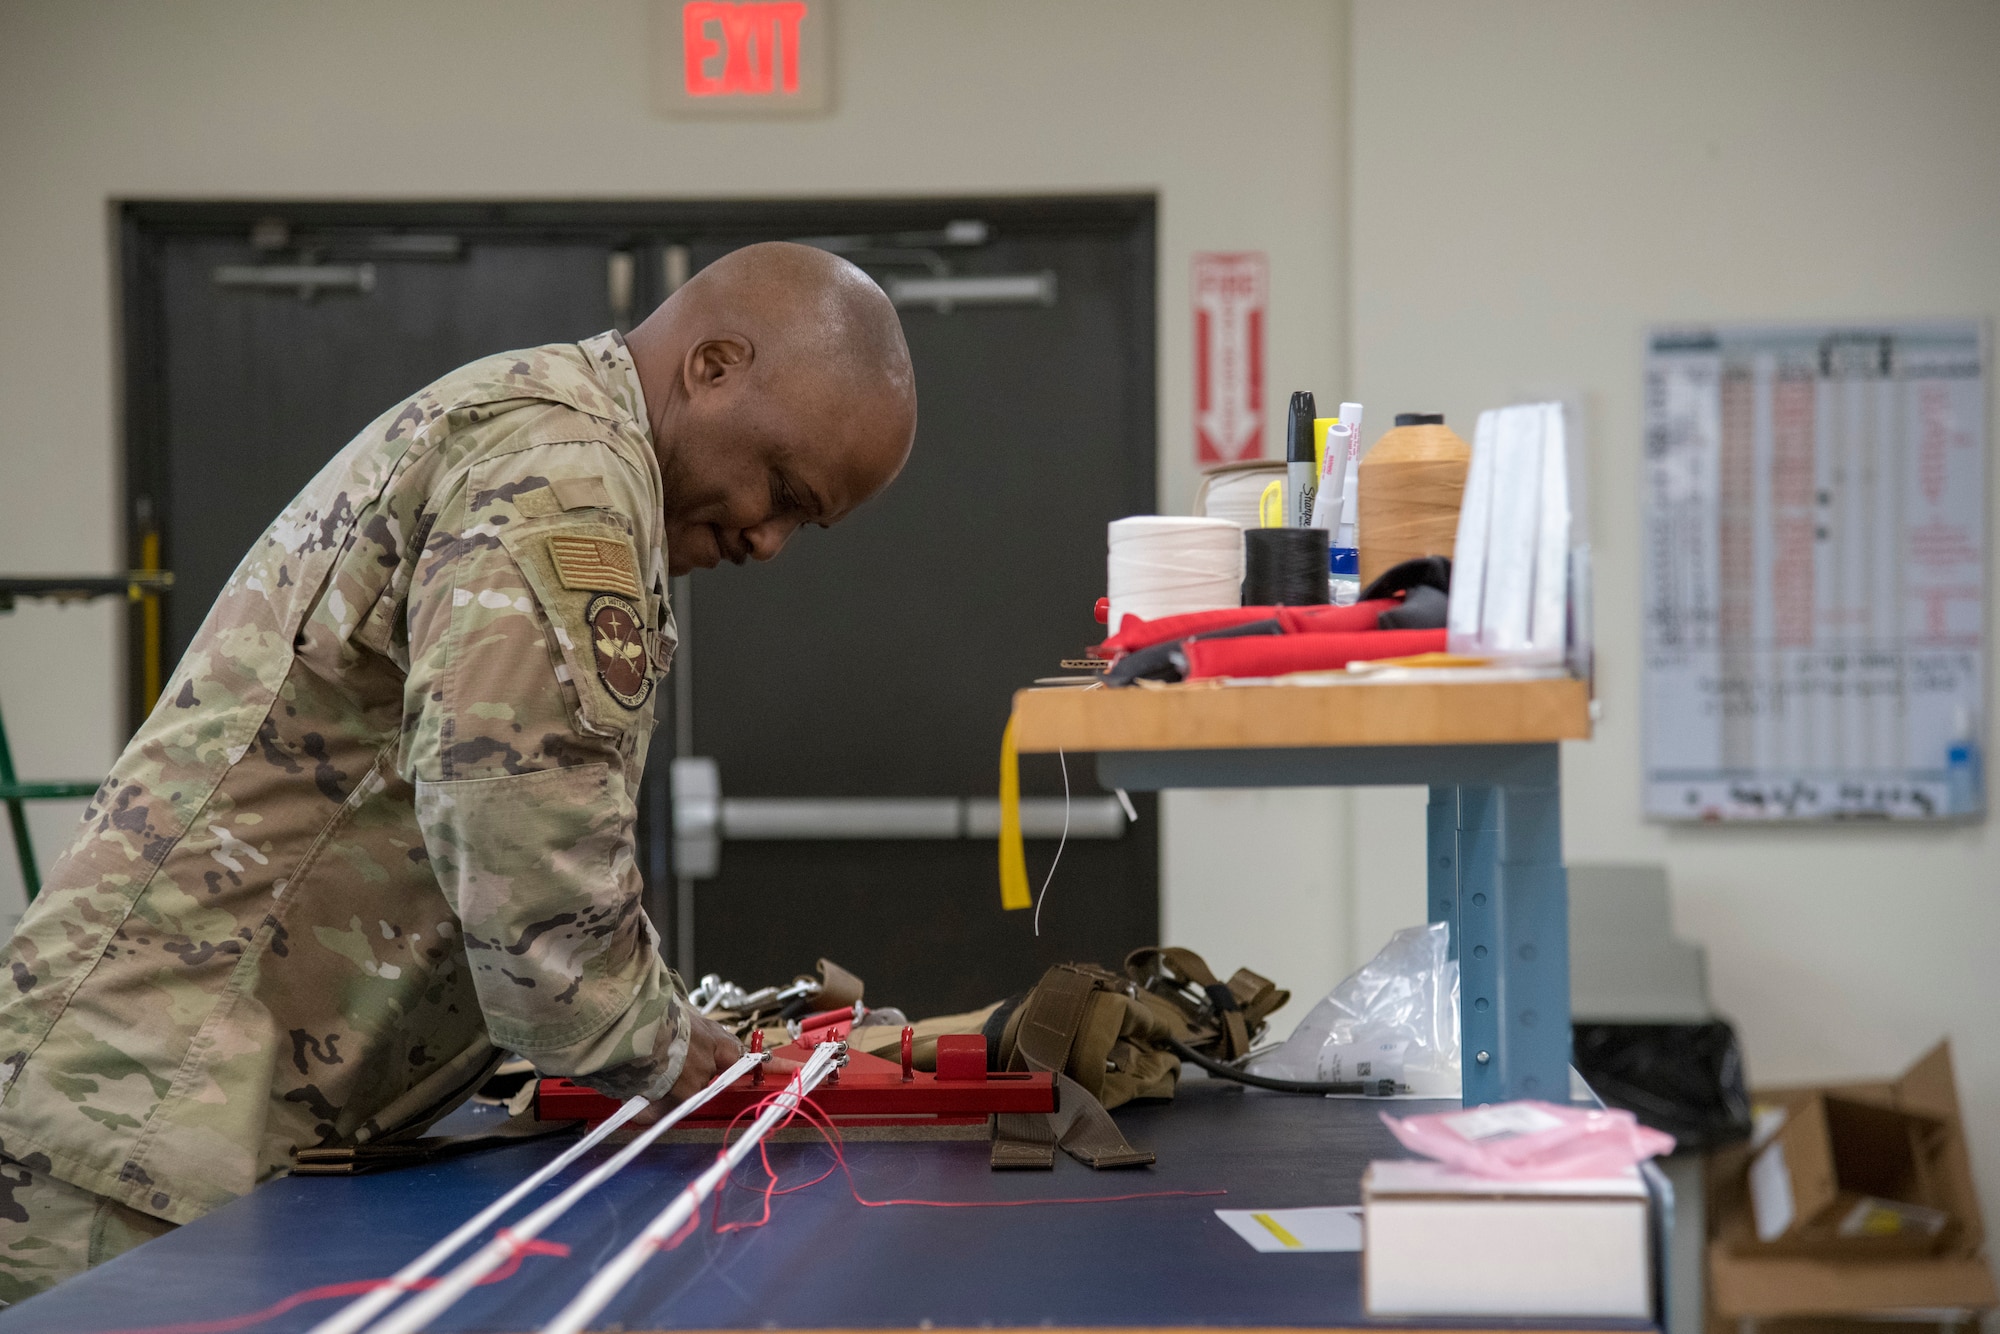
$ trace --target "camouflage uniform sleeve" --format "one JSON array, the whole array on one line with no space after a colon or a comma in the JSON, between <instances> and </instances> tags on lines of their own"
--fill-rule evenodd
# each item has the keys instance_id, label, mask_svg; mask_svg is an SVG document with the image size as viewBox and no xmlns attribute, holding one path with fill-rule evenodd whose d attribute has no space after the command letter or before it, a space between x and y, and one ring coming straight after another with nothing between
<instances>
[{"instance_id":1,"label":"camouflage uniform sleeve","mask_svg":"<svg viewBox=\"0 0 2000 1334\"><path fill-rule=\"evenodd\" d=\"M662 1096L682 1073L691 1014L644 910L634 853L635 791L660 660L613 639L610 659L594 658L605 626L641 632L665 611L645 586L631 518L648 499L637 471L609 444L536 445L477 465L437 511L411 589L402 765L416 790L418 818L435 875L458 916L481 1007L494 1044L529 1057L543 1073L575 1077L615 1096Z\"/></svg>"}]
</instances>

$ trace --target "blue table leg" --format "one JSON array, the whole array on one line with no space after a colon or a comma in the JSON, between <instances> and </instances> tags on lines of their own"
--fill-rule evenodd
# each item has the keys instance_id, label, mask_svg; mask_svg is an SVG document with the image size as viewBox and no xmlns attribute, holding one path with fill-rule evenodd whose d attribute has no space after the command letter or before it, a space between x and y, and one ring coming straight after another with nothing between
<instances>
[{"instance_id":1,"label":"blue table leg","mask_svg":"<svg viewBox=\"0 0 2000 1334\"><path fill-rule=\"evenodd\" d=\"M1567 1099L1570 1037L1566 874L1562 864L1558 748L1550 744L1529 771L1496 786L1433 786L1428 810L1430 919L1452 922L1460 964L1463 1101L1468 1106L1521 1098Z\"/></svg>"},{"instance_id":2,"label":"blue table leg","mask_svg":"<svg viewBox=\"0 0 2000 1334\"><path fill-rule=\"evenodd\" d=\"M1457 959L1460 955L1459 887L1458 874L1458 813L1460 788L1452 785L1431 786L1427 811L1427 894L1430 923L1444 922L1448 927L1450 957Z\"/></svg>"}]
</instances>

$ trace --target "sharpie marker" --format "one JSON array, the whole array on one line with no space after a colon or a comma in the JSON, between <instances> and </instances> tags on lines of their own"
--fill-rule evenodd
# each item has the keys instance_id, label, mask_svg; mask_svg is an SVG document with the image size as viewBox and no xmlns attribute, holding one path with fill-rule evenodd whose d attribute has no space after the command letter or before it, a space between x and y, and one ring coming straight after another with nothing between
<instances>
[{"instance_id":1,"label":"sharpie marker","mask_svg":"<svg viewBox=\"0 0 2000 1334\"><path fill-rule=\"evenodd\" d=\"M1288 526L1306 526L1310 521L1317 480L1313 424L1316 413L1313 394L1308 391L1296 391L1291 395L1287 426L1285 520Z\"/></svg>"}]
</instances>

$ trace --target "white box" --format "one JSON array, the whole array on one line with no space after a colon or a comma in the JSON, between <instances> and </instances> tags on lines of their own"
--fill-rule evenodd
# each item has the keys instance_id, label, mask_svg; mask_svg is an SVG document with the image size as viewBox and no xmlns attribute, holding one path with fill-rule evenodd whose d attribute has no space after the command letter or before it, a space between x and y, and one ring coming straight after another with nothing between
<instances>
[{"instance_id":1,"label":"white box","mask_svg":"<svg viewBox=\"0 0 2000 1334\"><path fill-rule=\"evenodd\" d=\"M1365 1307L1372 1316L1479 1316L1651 1318L1653 1303L1647 1194L1636 1168L1618 1177L1557 1181L1510 1181L1470 1176L1426 1159L1373 1162L1363 1180Z\"/></svg>"}]
</instances>

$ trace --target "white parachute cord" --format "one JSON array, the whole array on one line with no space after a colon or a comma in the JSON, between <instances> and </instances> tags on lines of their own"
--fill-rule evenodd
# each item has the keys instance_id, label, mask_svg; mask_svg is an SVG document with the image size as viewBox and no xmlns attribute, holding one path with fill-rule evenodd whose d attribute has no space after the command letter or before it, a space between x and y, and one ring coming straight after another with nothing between
<instances>
[{"instance_id":1,"label":"white parachute cord","mask_svg":"<svg viewBox=\"0 0 2000 1334\"><path fill-rule=\"evenodd\" d=\"M1061 837L1040 892L1036 899L1033 923L1033 934L1039 937L1039 921L1042 905L1066 845L1071 819L1071 794L1064 751L1057 749L1064 785L1064 822Z\"/></svg>"},{"instance_id":2,"label":"white parachute cord","mask_svg":"<svg viewBox=\"0 0 2000 1334\"><path fill-rule=\"evenodd\" d=\"M625 1287L647 1261L694 1217L702 1204L737 1165L781 1122L788 1118L833 1068L839 1044L821 1044L782 1092L736 1143L727 1147L710 1166L594 1277L543 1329L541 1334L579 1334Z\"/></svg>"},{"instance_id":3,"label":"white parachute cord","mask_svg":"<svg viewBox=\"0 0 2000 1334\"><path fill-rule=\"evenodd\" d=\"M630 1164L634 1159L668 1130L767 1059L764 1053L746 1054L704 1087L636 1136L629 1145L514 1226L503 1230L431 1287L372 1327L372 1334L417 1334L484 1278L508 1260L582 1198Z\"/></svg>"},{"instance_id":4,"label":"white parachute cord","mask_svg":"<svg viewBox=\"0 0 2000 1334\"><path fill-rule=\"evenodd\" d=\"M633 1097L624 1102L609 1119L402 1268L381 1286L353 1301L313 1328L309 1334L354 1334L466 1244L475 1239L519 1202L608 1137L650 1104L644 1097Z\"/></svg>"}]
</instances>

